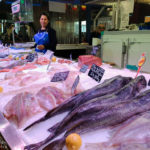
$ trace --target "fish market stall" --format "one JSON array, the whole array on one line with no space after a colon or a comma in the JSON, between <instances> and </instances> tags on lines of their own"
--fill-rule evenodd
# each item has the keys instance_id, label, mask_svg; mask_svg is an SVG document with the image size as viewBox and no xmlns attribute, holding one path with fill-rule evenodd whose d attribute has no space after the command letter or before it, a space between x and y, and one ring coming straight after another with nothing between
<instances>
[{"instance_id":1,"label":"fish market stall","mask_svg":"<svg viewBox=\"0 0 150 150\"><path fill-rule=\"evenodd\" d=\"M80 150L95 149L109 149L114 148L115 143L112 139L113 136L117 141L117 148L123 144L119 141L119 137L122 137L123 141L128 141L128 136L125 140L124 133L130 133L130 130L135 123L136 127L139 120L146 120L142 122L146 128L146 133L144 131L144 140L141 136L141 139L145 142L143 146L147 147L148 135L149 128L147 127L149 122L149 112L148 114L150 100L149 87L147 83L149 80L149 74L141 72L135 80L136 72L125 69L117 69L107 64L102 63L100 59L92 55L79 57L79 61L77 62L52 56L52 53L49 52L45 55L23 55L18 57L18 60L14 60L14 54L5 58L6 60L1 59L0 64L3 63L0 67L1 74L0 77L0 112L2 113L0 116L0 125L2 121L7 124L16 131L17 137L21 136L20 140L21 146L17 149L23 149L22 145L26 145L25 149L49 149L60 148L60 143L64 146L61 147L65 150L64 141L67 135L73 132L80 134L82 141L82 145ZM12 150L16 147L10 142L10 138L6 138L6 134L1 130L6 127L1 125L0 129L1 133L8 143ZM100 70L100 76L96 74L95 70ZM35 123L33 123L41 118L43 119ZM54 140L61 138L59 142ZM136 129L132 134L136 134ZM137 142L138 138L133 140ZM102 122L102 124L98 124L98 122ZM49 135L49 139L45 140ZM130 146L134 146L132 142ZM55 125L55 124L60 122L60 124ZM6 117L4 119L2 114ZM78 129L78 124L80 125Z\"/></svg>"}]
</instances>

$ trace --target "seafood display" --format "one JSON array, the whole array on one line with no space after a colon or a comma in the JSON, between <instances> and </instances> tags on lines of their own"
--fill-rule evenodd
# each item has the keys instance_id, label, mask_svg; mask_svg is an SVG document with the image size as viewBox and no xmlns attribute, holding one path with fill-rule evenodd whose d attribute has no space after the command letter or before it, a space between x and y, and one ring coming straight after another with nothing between
<instances>
[{"instance_id":1,"label":"seafood display","mask_svg":"<svg viewBox=\"0 0 150 150\"><path fill-rule=\"evenodd\" d=\"M90 128L87 127L87 131L84 127L85 131L86 132L92 130L94 130L100 127L101 128L98 123L103 121L104 120L99 120L99 118L106 111L110 109L114 106L118 105L122 103L124 104L127 103L132 100L133 97L141 90L146 87L146 81L144 77L143 76L139 76L139 77L129 83L124 87L116 92L112 94L108 95L95 99L91 102L90 101L86 104L84 104L80 106L70 113L69 112L68 116L63 119L60 123L53 127L49 130L51 133L49 137L44 141L41 142L37 144L35 144L35 147L37 148L36 146L40 146L48 142L58 135L65 131L68 131L68 129L72 129L72 128L77 126L83 123L84 124L88 125L88 121L90 122L92 127ZM112 122L110 121L108 121L108 124ZM79 131L79 133L81 132L83 131ZM105 119L104 123L106 121ZM121 120L120 120L121 122L123 121ZM94 125L95 122L95 127ZM80 125L79 128L80 130Z\"/></svg>"},{"instance_id":2,"label":"seafood display","mask_svg":"<svg viewBox=\"0 0 150 150\"><path fill-rule=\"evenodd\" d=\"M90 67L89 68L94 64L98 65L96 66L101 66L102 64L102 60L98 57L91 55L81 55L83 56L79 56L78 60L78 64L81 68L82 65L86 65Z\"/></svg>"},{"instance_id":3,"label":"seafood display","mask_svg":"<svg viewBox=\"0 0 150 150\"><path fill-rule=\"evenodd\" d=\"M70 60L55 57L53 56L50 60L50 55L38 55L31 52L29 55L25 54L16 54L1 55L0 58L0 105L0 111L4 116L6 121L16 129L22 136L25 145L24 150L37 150L41 149L48 150L64 150L65 144L67 148L71 146L72 138L74 134L80 141L77 147L81 150L150 150L150 145L150 88L146 85L150 77L143 73L134 79L135 73L126 74L127 68L123 73L115 72L112 67L109 71L106 65L102 64L102 60L100 58L90 55L79 56L78 63ZM94 63L106 70L100 84L87 75L90 68ZM92 135L96 133L98 139L104 138L103 135L103 131L107 132L107 136L105 140L95 141L92 143L84 139L87 134L87 139L92 138L88 135ZM61 76L64 72L68 72L68 73L65 79L55 81L56 77ZM72 89L77 77L80 79L73 93ZM88 65L86 72L81 72L80 70L83 65ZM47 65L51 65L48 68Z\"/></svg>"},{"instance_id":4,"label":"seafood display","mask_svg":"<svg viewBox=\"0 0 150 150\"><path fill-rule=\"evenodd\" d=\"M85 145L85 149L90 150L96 149L97 150L119 150L117 149L124 150L148 150L150 147L149 143L150 141L149 136L150 138L150 113L149 111L139 115L136 115L132 117L123 123L119 125L111 130L111 135L110 139L106 142L100 143L86 143Z\"/></svg>"},{"instance_id":5,"label":"seafood display","mask_svg":"<svg viewBox=\"0 0 150 150\"><path fill-rule=\"evenodd\" d=\"M93 115L89 116L83 120L81 119L72 122L72 124L67 130L65 134L61 139L54 141L46 147L46 149L50 148L52 150L61 150L63 147L65 142L65 138L68 134L73 133L81 134L92 131L97 129L104 128L112 127L121 123L133 116L147 111L150 110L150 90L146 90L148 91L143 92L136 97L132 99L127 103L123 103L113 107L111 109L96 113ZM41 142L36 144L30 145L25 147L25 149L29 150L38 149L43 143Z\"/></svg>"},{"instance_id":6,"label":"seafood display","mask_svg":"<svg viewBox=\"0 0 150 150\"><path fill-rule=\"evenodd\" d=\"M108 94L117 90L118 89L119 89L125 85L130 82L131 78L127 77L117 76L110 79L109 79L95 87L72 97L57 107L48 112L44 117L30 125L30 126L26 128L28 128L34 125L35 124L45 120L56 115L66 111L71 111L76 108L80 105L94 98L102 96Z\"/></svg>"},{"instance_id":7,"label":"seafood display","mask_svg":"<svg viewBox=\"0 0 150 150\"><path fill-rule=\"evenodd\" d=\"M0 65L0 70L5 69L11 69L16 66L20 66L25 64L27 62L23 60L19 60L21 61L15 61L7 62L7 61L5 62L1 62Z\"/></svg>"},{"instance_id":8,"label":"seafood display","mask_svg":"<svg viewBox=\"0 0 150 150\"><path fill-rule=\"evenodd\" d=\"M22 124L23 124L25 120L34 115L37 114L37 113L42 111L42 110L39 105L37 100L33 94L28 92L23 92L25 93L21 93L17 95L10 101L8 103L5 107L4 110L4 116L8 119L14 120L16 123L19 128Z\"/></svg>"}]
</instances>

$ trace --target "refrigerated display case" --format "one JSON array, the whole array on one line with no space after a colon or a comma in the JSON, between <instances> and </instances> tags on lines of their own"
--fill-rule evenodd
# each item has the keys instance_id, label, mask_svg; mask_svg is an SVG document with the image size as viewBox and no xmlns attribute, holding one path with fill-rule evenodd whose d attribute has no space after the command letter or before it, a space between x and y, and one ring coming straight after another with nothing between
<instances>
[{"instance_id":1,"label":"refrigerated display case","mask_svg":"<svg viewBox=\"0 0 150 150\"><path fill-rule=\"evenodd\" d=\"M141 71L148 72L150 72L149 70L150 62L149 57L150 59L150 49L149 51L150 43L150 32L149 30L146 30L142 31L106 31L104 34L102 41L102 57L103 61L108 62L114 63L117 67L122 68L126 67L126 65L136 66L138 65L138 61L143 52L144 53L145 53L146 58L147 58L145 63L142 68Z\"/></svg>"}]
</instances>

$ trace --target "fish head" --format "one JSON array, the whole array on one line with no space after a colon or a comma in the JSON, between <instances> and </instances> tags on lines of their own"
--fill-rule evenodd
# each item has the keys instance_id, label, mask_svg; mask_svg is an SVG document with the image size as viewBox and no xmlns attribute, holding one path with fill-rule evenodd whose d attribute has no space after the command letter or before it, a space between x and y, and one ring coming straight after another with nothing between
<instances>
[{"instance_id":1,"label":"fish head","mask_svg":"<svg viewBox=\"0 0 150 150\"><path fill-rule=\"evenodd\" d=\"M147 82L144 76L142 75L140 76L138 76L135 81L136 83L136 87L138 92L145 88L147 86Z\"/></svg>"},{"instance_id":2,"label":"fish head","mask_svg":"<svg viewBox=\"0 0 150 150\"><path fill-rule=\"evenodd\" d=\"M123 86L129 83L132 79L131 77L124 77L122 81Z\"/></svg>"}]
</instances>

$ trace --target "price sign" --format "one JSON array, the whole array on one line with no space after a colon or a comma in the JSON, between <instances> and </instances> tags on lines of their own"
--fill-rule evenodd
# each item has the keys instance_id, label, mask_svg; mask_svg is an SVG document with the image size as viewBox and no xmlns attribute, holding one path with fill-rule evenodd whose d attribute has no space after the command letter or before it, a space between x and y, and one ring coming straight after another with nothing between
<instances>
[{"instance_id":1,"label":"price sign","mask_svg":"<svg viewBox=\"0 0 150 150\"><path fill-rule=\"evenodd\" d=\"M70 71L65 71L67 72L63 72L55 73L51 81L52 82L65 81L67 79L69 72Z\"/></svg>"},{"instance_id":2,"label":"price sign","mask_svg":"<svg viewBox=\"0 0 150 150\"><path fill-rule=\"evenodd\" d=\"M11 150L8 144L0 132L0 149L5 150Z\"/></svg>"},{"instance_id":3,"label":"price sign","mask_svg":"<svg viewBox=\"0 0 150 150\"><path fill-rule=\"evenodd\" d=\"M78 84L80 79L79 75L78 75L75 80L72 87L71 93L74 94Z\"/></svg>"},{"instance_id":4,"label":"price sign","mask_svg":"<svg viewBox=\"0 0 150 150\"><path fill-rule=\"evenodd\" d=\"M88 65L83 65L81 69L80 68L80 72L85 73L87 71L88 67Z\"/></svg>"},{"instance_id":5,"label":"price sign","mask_svg":"<svg viewBox=\"0 0 150 150\"><path fill-rule=\"evenodd\" d=\"M51 62L51 60L54 55L53 51L50 56L50 61L47 67L47 71L49 69Z\"/></svg>"},{"instance_id":6,"label":"price sign","mask_svg":"<svg viewBox=\"0 0 150 150\"><path fill-rule=\"evenodd\" d=\"M30 62L34 61L35 55L31 53L29 53L29 54L26 58L28 63L29 62Z\"/></svg>"},{"instance_id":7,"label":"price sign","mask_svg":"<svg viewBox=\"0 0 150 150\"><path fill-rule=\"evenodd\" d=\"M105 71L104 69L94 64L93 64L88 74L89 76L98 82L100 82L102 78Z\"/></svg>"},{"instance_id":8,"label":"price sign","mask_svg":"<svg viewBox=\"0 0 150 150\"><path fill-rule=\"evenodd\" d=\"M54 55L53 51L50 56L50 61Z\"/></svg>"}]
</instances>

